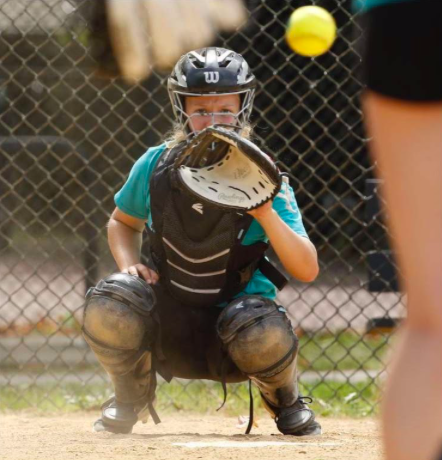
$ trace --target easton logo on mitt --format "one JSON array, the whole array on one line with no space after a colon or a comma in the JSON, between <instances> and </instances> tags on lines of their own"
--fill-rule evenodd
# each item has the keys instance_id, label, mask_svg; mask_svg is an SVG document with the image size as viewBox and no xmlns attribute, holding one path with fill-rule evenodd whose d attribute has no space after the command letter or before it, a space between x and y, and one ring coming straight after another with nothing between
<instances>
[{"instance_id":1,"label":"easton logo on mitt","mask_svg":"<svg viewBox=\"0 0 442 460\"><path fill-rule=\"evenodd\" d=\"M174 166L179 184L202 201L227 210L252 210L273 199L281 188L281 177L278 169L271 158L250 141L243 138L235 132L219 127L208 127L196 135L184 148L175 160Z\"/></svg>"}]
</instances>

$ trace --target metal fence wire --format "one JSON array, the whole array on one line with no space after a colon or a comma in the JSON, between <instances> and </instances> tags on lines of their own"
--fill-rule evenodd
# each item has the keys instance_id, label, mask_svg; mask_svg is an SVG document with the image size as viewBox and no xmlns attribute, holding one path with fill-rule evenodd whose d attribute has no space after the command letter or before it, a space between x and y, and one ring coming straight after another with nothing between
<instances>
[{"instance_id":1,"label":"metal fence wire","mask_svg":"<svg viewBox=\"0 0 442 460\"><path fill-rule=\"evenodd\" d=\"M166 91L167 74L156 72L140 85L129 85L118 79L106 80L95 78L89 40L90 9L93 2L85 0L0 0L0 408L66 406L74 402L86 407L103 401L103 392L111 391L106 378L80 334L85 289L117 269L106 244L106 223L114 207L113 195L122 186L135 160L150 146L158 145L174 120ZM278 158L281 169L289 174L308 232L318 251L322 273L313 284L293 282L279 294L279 301L285 305L301 341L299 360L300 380L312 392L321 385L327 387L332 400L346 387L346 398L363 402L369 388L377 387L385 370L384 356L389 335L377 334L380 327L405 314L379 209L377 185L367 153L359 99L362 86L358 73L361 61L357 48L363 34L348 0L313 1L249 0L250 22L236 33L218 37L217 45L233 49L246 57L260 83L252 119L258 141ZM310 2L327 8L337 20L339 35L330 53L311 59L294 54L284 41L284 28L292 9ZM176 406L183 395L196 403L200 394L191 389L194 382L178 381L174 394L163 398L164 406ZM161 382L158 395L167 395L167 384ZM241 399L241 385L234 387L233 394ZM377 404L369 401L371 411Z\"/></svg>"}]
</instances>

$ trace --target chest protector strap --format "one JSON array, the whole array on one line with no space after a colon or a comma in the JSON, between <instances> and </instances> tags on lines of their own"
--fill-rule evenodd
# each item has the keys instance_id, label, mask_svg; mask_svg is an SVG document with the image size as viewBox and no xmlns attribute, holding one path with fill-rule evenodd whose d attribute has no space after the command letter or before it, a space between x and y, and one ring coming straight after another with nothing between
<instances>
[{"instance_id":1,"label":"chest protector strap","mask_svg":"<svg viewBox=\"0 0 442 460\"><path fill-rule=\"evenodd\" d=\"M149 232L150 251L154 263L159 272L162 285L181 303L197 307L212 306L229 300L244 289L257 268L263 268L263 272L280 288L283 284L282 275L278 272L279 277L270 275L276 270L263 256L268 247L268 243L260 242L246 246L241 244L244 237L253 220L252 216L235 212L227 212L198 202L197 197L190 195L178 187L173 166L174 160L184 144L180 144L164 152L152 175L150 182L152 228Z\"/></svg>"}]
</instances>

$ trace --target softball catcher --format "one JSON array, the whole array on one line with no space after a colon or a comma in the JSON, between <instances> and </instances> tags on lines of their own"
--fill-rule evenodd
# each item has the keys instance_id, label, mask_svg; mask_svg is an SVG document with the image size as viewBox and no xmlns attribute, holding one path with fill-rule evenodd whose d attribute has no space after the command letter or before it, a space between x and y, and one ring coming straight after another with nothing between
<instances>
[{"instance_id":1,"label":"softball catcher","mask_svg":"<svg viewBox=\"0 0 442 460\"><path fill-rule=\"evenodd\" d=\"M264 404L274 418L280 433L298 436L320 434L321 428L307 404L309 399L298 395L296 364L298 341L284 308L275 302L277 288L282 289L287 279L265 259L265 250L271 245L289 274L303 281L312 281L318 274L316 250L306 234L292 189L269 156L248 139L250 131L249 121L257 81L243 57L230 50L219 48L206 48L193 51L181 57L168 80L168 88L177 122L171 137L161 145L150 149L135 163L127 181L115 197L116 208L111 216L108 236L110 248L121 272L106 277L88 292L84 316L84 336L112 380L116 395L103 405L101 418L95 423L95 430L129 434L137 421L146 421L149 412L156 423L160 421L153 407L157 373L169 381L174 377L189 379L208 379L225 383L251 380L259 388ZM143 230L148 232L150 249L149 267L139 262ZM252 416L247 432L251 430Z\"/></svg>"}]
</instances>

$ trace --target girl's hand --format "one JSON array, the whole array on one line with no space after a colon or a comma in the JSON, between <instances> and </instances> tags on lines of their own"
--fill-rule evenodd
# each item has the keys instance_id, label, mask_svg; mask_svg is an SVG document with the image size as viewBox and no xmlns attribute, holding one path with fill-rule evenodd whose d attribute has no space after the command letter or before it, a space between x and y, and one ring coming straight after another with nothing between
<instances>
[{"instance_id":1,"label":"girl's hand","mask_svg":"<svg viewBox=\"0 0 442 460\"><path fill-rule=\"evenodd\" d=\"M141 277L149 284L156 284L159 279L159 275L153 270L142 264L136 264L122 270L123 273L126 273Z\"/></svg>"},{"instance_id":2,"label":"girl's hand","mask_svg":"<svg viewBox=\"0 0 442 460\"><path fill-rule=\"evenodd\" d=\"M249 214L259 221L264 219L273 213L272 202L273 201L269 201L257 208L247 212Z\"/></svg>"}]
</instances>

